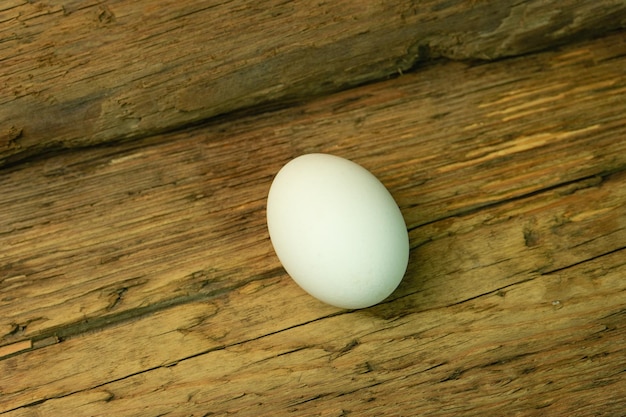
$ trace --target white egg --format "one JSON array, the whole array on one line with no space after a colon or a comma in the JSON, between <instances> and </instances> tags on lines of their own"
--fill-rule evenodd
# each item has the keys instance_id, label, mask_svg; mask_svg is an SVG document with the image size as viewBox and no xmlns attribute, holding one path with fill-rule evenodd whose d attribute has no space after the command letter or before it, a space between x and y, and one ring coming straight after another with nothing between
<instances>
[{"instance_id":1,"label":"white egg","mask_svg":"<svg viewBox=\"0 0 626 417\"><path fill-rule=\"evenodd\" d=\"M308 154L293 159L278 172L270 188L267 203L267 223L271 241L276 253L284 268L300 287L319 300L338 307L353 309L368 307L378 303L391 294L399 284L406 271L409 255L409 243L406 225L399 209L391 194L377 178L358 164L336 156L325 154Z\"/></svg>"}]
</instances>

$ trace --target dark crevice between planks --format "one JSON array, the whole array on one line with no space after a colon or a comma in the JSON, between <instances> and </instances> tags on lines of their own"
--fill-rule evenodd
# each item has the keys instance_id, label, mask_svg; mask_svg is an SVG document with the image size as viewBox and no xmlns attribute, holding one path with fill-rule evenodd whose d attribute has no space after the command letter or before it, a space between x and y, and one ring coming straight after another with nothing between
<instances>
[{"instance_id":1,"label":"dark crevice between planks","mask_svg":"<svg viewBox=\"0 0 626 417\"><path fill-rule=\"evenodd\" d=\"M176 124L163 128L148 130L115 139L85 145L75 144L66 145L59 143L55 146L47 146L42 149L31 149L6 157L0 165L0 171L20 165L48 159L55 156L88 149L107 148L132 143L132 149L169 141L164 136L202 128L206 128L251 117L276 112L297 106L301 106L328 96L401 77L406 74L418 73L430 67L453 62L464 62L470 67L519 59L530 56L562 50L564 46L568 47L621 33L624 30L616 30L591 37L581 37L549 47L509 56L503 56L487 60L471 59L454 59L442 57L431 57L424 45L414 48L416 52L405 57L409 63L406 70L399 70L382 77L340 87L334 89L306 95L286 95L276 100L262 101L254 105L180 124ZM21 129L18 130L14 140L18 140L21 135ZM618 59L618 55L609 59ZM492 84L485 88L493 88Z\"/></svg>"}]
</instances>

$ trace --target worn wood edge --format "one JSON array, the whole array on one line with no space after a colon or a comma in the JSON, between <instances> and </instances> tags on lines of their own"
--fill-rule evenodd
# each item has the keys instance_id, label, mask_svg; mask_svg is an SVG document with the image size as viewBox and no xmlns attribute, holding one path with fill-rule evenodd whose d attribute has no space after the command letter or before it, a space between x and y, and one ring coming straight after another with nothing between
<instances>
[{"instance_id":1,"label":"worn wood edge","mask_svg":"<svg viewBox=\"0 0 626 417\"><path fill-rule=\"evenodd\" d=\"M570 106L581 93L571 90L564 77L572 73L579 88L598 73L587 68L589 48L563 54L577 63L567 72L562 60L549 59L556 67L551 73L543 64L538 64L553 106L555 98L583 113L574 112L583 135L558 134L546 136L538 134L502 141L502 131L490 131L504 117L512 117L522 102L520 124L526 118L543 131L544 125L536 123L536 114L527 110L529 91L497 90L497 111L461 91L463 102L486 112L479 119L489 116L478 128L474 116L452 124L480 130L446 143L432 140L425 126L440 134L442 117L412 119L407 116L414 112L400 98L422 91L418 76L395 80L383 85L346 93L294 110L303 120L296 123L290 111L255 118L221 131L222 141L215 138L211 127L205 135L196 130L151 147L94 149L9 170L4 178L4 219L14 219L2 235L11 251L3 252L5 283L16 297L33 297L28 304L33 310L16 311L12 300L2 300L3 345L30 338L35 342L68 335L133 318L138 315L234 289L278 269L269 247L262 213L265 195L259 184L267 185L283 160L306 151L334 150L339 142L328 143L331 132L354 138L354 125L361 127L358 136L366 134L377 140L359 139L358 152L347 142L344 156L358 160L379 175L396 195L411 229L491 205L518 198L570 182L575 189L584 182L599 183L606 174L624 169L624 142L613 140L624 133L624 123L619 104L624 82L621 61L607 59L619 78L603 77L596 101L586 99L577 106ZM103 242L87 250L73 249L74 255L59 251L55 236L63 243L76 234L72 227L93 229L82 242ZM502 68L489 75L500 80L507 70L506 62L475 68L474 78L464 77L468 85L487 76L492 65ZM104 237L115 223L133 225L120 242L112 244ZM405 131L384 131L390 117L397 117L401 106L407 110ZM245 201L244 205L217 207L213 218L204 211L207 194L217 201ZM163 236L172 235L181 242L163 246L163 238L144 241L148 224ZM240 166L251 154L269 163L243 175ZM402 164L379 155L405 153L414 146L416 158ZM63 282L81 281L82 271L98 271L93 282L82 283L80 288L67 287ZM49 207L47 214L32 224L30 203ZM22 260L18 254L27 246L31 252L39 245L40 259ZM98 227L90 210L95 204L105 210L97 216L112 216ZM603 112L607 127L584 128L598 125L598 113L585 117L585 107ZM69 299L76 300L75 312L54 313ZM224 165L206 166L206 155L222 155ZM462 65L436 69L443 79L460 69ZM160 260L155 263L128 262L147 253ZM146 170L146 163L156 157L167 169ZM63 258L72 263L47 272L44 267ZM25 189L23 183L10 175L26 173L33 189ZM171 225L158 219L174 219L182 209L190 215ZM112 187L105 203L101 202L103 179ZM454 184L460 174L468 179L461 194ZM443 95L440 104L455 115L450 97ZM537 164L535 148L548 152L543 164ZM229 233L240 228L243 217L247 219L245 235ZM134 203L135 220L120 209ZM238 252L240 269L227 266L234 261L232 250ZM59 220L69 210L74 214L69 224ZM421 237L412 233L413 248L423 244ZM510 176L521 166L534 167L530 171ZM215 240L215 248L202 248L206 239ZM275 136L271 149L260 139ZM435 102L427 114L441 114ZM181 183L176 199L168 193ZM570 117L553 108L551 116ZM290 141L300 131L303 141ZM216 247L229 247L231 252L215 251ZM76 186L84 188L80 194L72 194ZM538 178L529 177L529 172L541 173ZM505 163L513 156L517 164ZM546 147L546 137L555 148ZM546 101L542 96L529 102ZM318 132L319 137L311 136L308 131ZM426 154L430 163L418 156ZM30 296L28 288L38 288ZM543 114L546 110L530 106ZM224 208L232 214L223 216ZM581 148L569 147L576 142Z\"/></svg>"},{"instance_id":2,"label":"worn wood edge","mask_svg":"<svg viewBox=\"0 0 626 417\"><path fill-rule=\"evenodd\" d=\"M494 59L528 53L620 29L626 25L626 5L621 1L525 1L433 1L416 4L407 0L393 5L372 4L356 8L348 0L321 7L317 2L267 4L251 15L250 5L238 0L208 7L195 2L159 0L150 7L119 1L100 3L67 2L63 5L11 1L0 11L4 27L2 31L0 84L0 165L54 149L84 146L119 140L132 140L181 127L240 109L320 95L378 80L410 70L419 62L435 58L462 59Z\"/></svg>"}]
</instances>

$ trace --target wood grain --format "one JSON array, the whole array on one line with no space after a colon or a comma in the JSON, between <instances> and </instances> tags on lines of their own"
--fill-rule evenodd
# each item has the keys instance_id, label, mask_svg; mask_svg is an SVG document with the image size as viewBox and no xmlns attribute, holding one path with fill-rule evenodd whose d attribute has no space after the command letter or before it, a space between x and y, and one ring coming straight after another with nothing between
<instances>
[{"instance_id":1,"label":"wood grain","mask_svg":"<svg viewBox=\"0 0 626 417\"><path fill-rule=\"evenodd\" d=\"M625 335L623 323L624 286L621 278L625 272L623 253L607 256L558 274L548 275L445 308L422 311L399 310L390 303L370 310L328 317L259 338L221 347L132 375L127 369L124 378L84 390L106 366L90 367L98 363L92 354L99 351L106 359L107 369L113 370L152 354L165 336L170 344L165 359L176 357L176 349L188 350L185 328L176 327L177 316L174 312L160 321L112 329L96 336L72 341L66 349L27 358L31 364L45 359L66 371L53 381L44 377L46 402L5 414L9 416L47 415L70 409L77 415L158 415L165 412L175 415L230 414L253 415L282 415L288 412L304 415L480 415L505 413L509 415L618 415L624 407L623 360ZM116 348L130 353L131 359L122 359ZM284 307L269 303L267 310ZM203 326L208 336L213 334L209 326ZM163 326L146 331L146 325ZM266 287L264 292L281 290ZM88 366L77 366L83 360Z\"/></svg>"},{"instance_id":2,"label":"wood grain","mask_svg":"<svg viewBox=\"0 0 626 417\"><path fill-rule=\"evenodd\" d=\"M300 415L618 415L624 408L626 274L626 119L626 38L622 33L555 51L481 65L440 63L390 81L364 86L287 109L212 123L184 131L114 146L77 150L5 168L0 177L0 352L0 413L9 416L54 415L70 412L74 415L281 415L290 412ZM387 301L371 309L346 311L323 305L302 292L284 273L273 253L265 228L264 205L271 178L285 161L304 152L329 152L350 158L368 168L386 184L398 202L410 229L411 263L402 285Z\"/></svg>"},{"instance_id":3,"label":"wood grain","mask_svg":"<svg viewBox=\"0 0 626 417\"><path fill-rule=\"evenodd\" d=\"M626 176L622 171L601 184L583 184L575 190L569 186L503 205L486 223L483 211L456 218L446 231L448 236L437 240L449 250L433 260L427 246L412 253L414 261L402 288L388 302L363 311L331 311L300 291L283 276L252 283L221 296L167 309L138 320L131 321L3 360L3 407L30 405L5 415L47 415L70 409L77 415L157 415L173 411L176 416L210 411L217 414L278 415L288 411L308 415L352 413L390 415L483 415L487 413L545 413L547 408L556 415L597 415L598 408L608 415L619 415L624 399L623 371L626 336L624 325L626 259L624 255ZM580 231L597 228L608 219L620 223L616 232L598 239L604 242L604 253L591 259L583 256L555 272L519 270L522 258L529 267L537 252L566 253L565 245L576 246ZM579 215L573 236L557 232L531 246L525 238L524 225L548 223L574 209ZM497 234L509 245L484 243ZM473 222L474 229L461 234L452 231ZM483 245L467 245L476 240ZM454 272L448 264L456 263Z\"/></svg>"},{"instance_id":4,"label":"wood grain","mask_svg":"<svg viewBox=\"0 0 626 417\"><path fill-rule=\"evenodd\" d=\"M302 107L237 120L158 138L153 146L139 143L67 154L5 170L0 180L0 235L3 290L9 291L0 302L0 333L4 344L32 337L49 337L61 327L103 317L115 317L145 306L183 302L189 297L223 291L276 268L267 239L263 211L270 180L286 160L304 152L331 152L353 159L370 169L394 192L410 229L559 185L612 173L626 164L625 135L624 109L625 62L620 56L626 48L621 35L566 51L481 66L447 64L434 66L422 73L340 94ZM14 309L18 299L29 308ZM432 97L433 85L437 85L438 99ZM522 60L525 69L513 70Z\"/></svg>"},{"instance_id":5,"label":"wood grain","mask_svg":"<svg viewBox=\"0 0 626 417\"><path fill-rule=\"evenodd\" d=\"M402 73L425 61L436 58L465 59L494 59L527 53L624 28L626 20L626 2L619 0L450 1L446 0L377 2L332 1L242 1L154 0L140 3L119 0L97 1L36 1L8 0L0 8L0 165L48 150L143 137L244 108L267 103L283 103L336 91Z\"/></svg>"}]
</instances>

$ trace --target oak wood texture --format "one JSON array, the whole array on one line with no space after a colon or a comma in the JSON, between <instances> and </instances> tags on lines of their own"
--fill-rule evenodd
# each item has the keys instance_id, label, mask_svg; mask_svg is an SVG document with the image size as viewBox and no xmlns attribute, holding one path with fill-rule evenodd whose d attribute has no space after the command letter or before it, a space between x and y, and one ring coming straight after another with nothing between
<instances>
[{"instance_id":1,"label":"oak wood texture","mask_svg":"<svg viewBox=\"0 0 626 417\"><path fill-rule=\"evenodd\" d=\"M0 416L71 415L286 415L520 415L617 416L624 410L626 394L626 118L626 32L618 34L548 52L480 65L445 61L388 81L360 87L281 110L218 121L203 126L118 145L76 150L2 169L0 185ZM378 176L398 201L410 231L411 257L409 269L400 287L387 301L367 310L349 311L326 306L301 291L285 274L272 251L265 225L264 204L272 177L287 160L306 152L330 152L356 161Z\"/></svg>"},{"instance_id":2,"label":"oak wood texture","mask_svg":"<svg viewBox=\"0 0 626 417\"><path fill-rule=\"evenodd\" d=\"M268 103L283 103L377 80L408 70L421 62L435 58L466 59L493 59L532 52L576 39L592 37L626 26L626 2L622 0L473 0L459 1L439 0L421 1L405 0L389 2L340 0L329 2L314 0L253 2L248 0L214 1L181 0L123 1L40 1L4 0L0 6L0 165L52 149L144 137L240 109Z\"/></svg>"}]
</instances>

